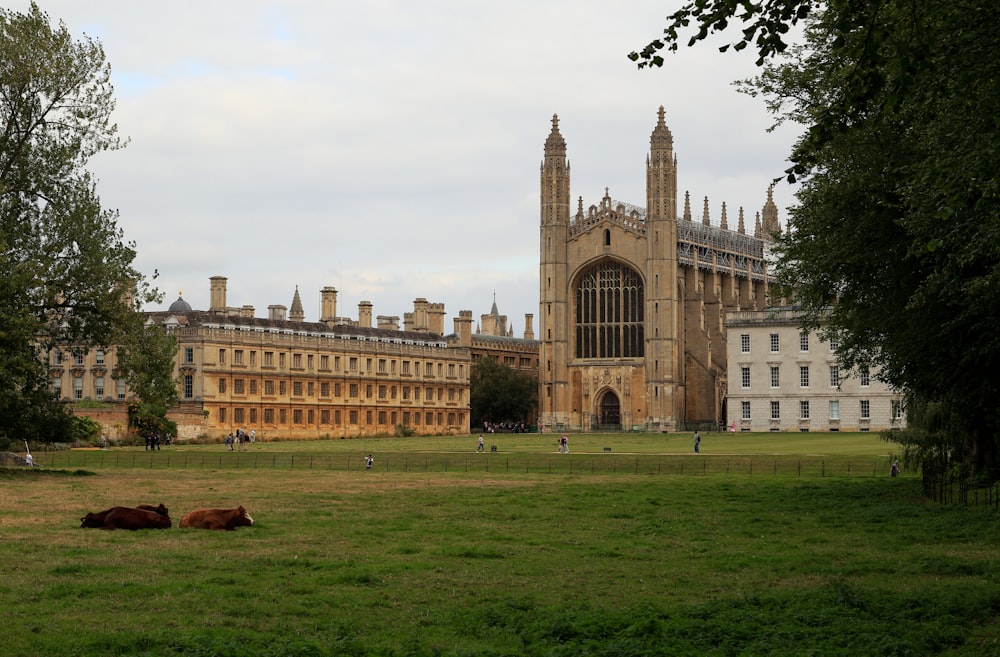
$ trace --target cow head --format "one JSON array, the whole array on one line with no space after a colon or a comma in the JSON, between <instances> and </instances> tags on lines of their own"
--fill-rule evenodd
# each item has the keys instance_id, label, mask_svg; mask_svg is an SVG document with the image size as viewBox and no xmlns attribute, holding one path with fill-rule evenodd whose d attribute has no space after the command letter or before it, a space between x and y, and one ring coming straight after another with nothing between
<instances>
[{"instance_id":1,"label":"cow head","mask_svg":"<svg viewBox=\"0 0 1000 657\"><path fill-rule=\"evenodd\" d=\"M253 518L247 513L244 507L241 505L237 508L238 513L237 522L236 521L237 526L252 526L254 522Z\"/></svg>"}]
</instances>

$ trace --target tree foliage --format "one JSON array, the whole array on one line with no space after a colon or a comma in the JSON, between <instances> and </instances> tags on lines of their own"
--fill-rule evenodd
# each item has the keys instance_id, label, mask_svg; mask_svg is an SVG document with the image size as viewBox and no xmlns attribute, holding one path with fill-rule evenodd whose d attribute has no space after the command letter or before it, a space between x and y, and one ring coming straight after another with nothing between
<instances>
[{"instance_id":1,"label":"tree foliage","mask_svg":"<svg viewBox=\"0 0 1000 657\"><path fill-rule=\"evenodd\" d=\"M75 41L64 24L52 25L48 16L33 3L25 14L0 8L0 261L0 415L0 436L54 439L67 430L67 415L50 393L48 372L42 354L59 345L75 348L113 345L121 332L135 326L139 307L159 297L134 267L135 245L125 242L114 212L102 208L93 178L85 167L92 155L124 146L110 117L115 105L108 66L100 43L87 37Z\"/></svg>"},{"instance_id":2,"label":"tree foliage","mask_svg":"<svg viewBox=\"0 0 1000 657\"><path fill-rule=\"evenodd\" d=\"M763 73L744 85L745 90L763 96L779 121L798 122L804 129L790 156L789 180L800 183L796 206L790 209L790 230L779 240L777 277L780 291L803 305L807 327L838 334L840 359L850 368L868 367L908 395L914 430L895 434L917 465L940 462L941 450L976 473L995 469L1000 418L1000 333L995 328L1000 312L1000 210L997 179L1000 161L995 104L1000 95L1000 39L992 26L996 4L983 0L942 3L925 0L857 0L748 2L697 0L673 16L664 39L631 56L646 66L663 64L655 51L677 45L678 31L696 22L695 42L735 20L747 25L737 49L755 42ZM774 40L803 20L800 44ZM920 425L934 417L933 428Z\"/></svg>"},{"instance_id":3,"label":"tree foliage","mask_svg":"<svg viewBox=\"0 0 1000 657\"><path fill-rule=\"evenodd\" d=\"M470 418L472 426L481 426L485 422L529 422L537 405L537 381L530 375L503 365L490 357L480 357L475 359L470 374Z\"/></svg>"},{"instance_id":4,"label":"tree foliage","mask_svg":"<svg viewBox=\"0 0 1000 657\"><path fill-rule=\"evenodd\" d=\"M134 328L123 336L123 341L118 350L115 378L123 378L127 383L132 394L129 406L130 424L143 432L176 433L176 428L171 421L166 420L167 410L179 402L178 382L174 375L174 363L178 348L176 336L160 325L151 322Z\"/></svg>"}]
</instances>

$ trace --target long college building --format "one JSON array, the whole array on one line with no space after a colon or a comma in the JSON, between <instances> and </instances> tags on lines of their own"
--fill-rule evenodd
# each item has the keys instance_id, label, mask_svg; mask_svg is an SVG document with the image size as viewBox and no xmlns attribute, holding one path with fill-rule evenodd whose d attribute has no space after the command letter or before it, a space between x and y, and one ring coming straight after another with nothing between
<instances>
[{"instance_id":1,"label":"long college building","mask_svg":"<svg viewBox=\"0 0 1000 657\"><path fill-rule=\"evenodd\" d=\"M181 403L167 414L178 423L178 439L218 439L239 428L255 431L259 439L347 438L394 434L401 428L418 435L470 434L470 370L473 357L490 357L510 365L509 357L524 369L537 368L537 344L533 340L473 334L472 311L461 311L454 321L454 333L444 334L444 304L415 299L413 312L404 313L402 328L396 315L372 317L372 303L361 301L357 320L337 315L337 291L330 287L322 289L319 321L306 321L297 289L290 310L284 305L269 305L267 318L256 317L253 306L228 307L225 277L212 277L209 310L194 310L180 297L165 311L147 312L148 321L162 326L178 338L177 373ZM115 351L111 349L49 354L49 364L53 390L63 400L74 403L74 411L100 421L110 438L121 438L128 432L125 403L130 395L123 381L113 379ZM494 310L483 318L484 325L507 321ZM527 334L531 333L531 315L525 317Z\"/></svg>"},{"instance_id":2,"label":"long college building","mask_svg":"<svg viewBox=\"0 0 1000 657\"><path fill-rule=\"evenodd\" d=\"M780 228L771 194L749 233L741 209L734 229L729 227L724 204L718 224L710 223L707 198L701 221L694 221L686 194L682 214L678 213L677 183L678 167L662 106L651 136L646 169L646 197L644 207L613 200L609 194L586 208L581 197L575 208L571 205L569 164L566 144L554 115L541 166L539 360L540 424L544 430L623 430L670 431L724 421L727 367L725 312L762 309L766 304L768 274L765 253L769 235Z\"/></svg>"}]
</instances>

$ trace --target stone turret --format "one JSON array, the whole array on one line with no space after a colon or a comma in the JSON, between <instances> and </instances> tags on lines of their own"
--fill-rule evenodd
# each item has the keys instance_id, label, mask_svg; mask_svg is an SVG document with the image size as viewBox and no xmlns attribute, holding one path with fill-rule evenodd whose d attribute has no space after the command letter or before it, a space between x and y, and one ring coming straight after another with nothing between
<instances>
[{"instance_id":1,"label":"stone turret","mask_svg":"<svg viewBox=\"0 0 1000 657\"><path fill-rule=\"evenodd\" d=\"M289 320L295 322L303 322L305 319L305 315L298 288L296 285L289 315Z\"/></svg>"}]
</instances>

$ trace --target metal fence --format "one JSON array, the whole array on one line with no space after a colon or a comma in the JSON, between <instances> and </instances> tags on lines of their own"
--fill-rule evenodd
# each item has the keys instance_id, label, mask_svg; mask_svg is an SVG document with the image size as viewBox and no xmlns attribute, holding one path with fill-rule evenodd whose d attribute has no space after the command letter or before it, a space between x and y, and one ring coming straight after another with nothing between
<instances>
[{"instance_id":1,"label":"metal fence","mask_svg":"<svg viewBox=\"0 0 1000 657\"><path fill-rule=\"evenodd\" d=\"M887 465L884 458L840 459L777 457L741 457L706 455L662 455L595 453L563 454L441 453L384 453L374 452L373 472L440 472L608 475L731 475L825 477L887 477ZM71 451L36 453L36 464L43 467L67 469L116 468L125 469L298 470L347 471L368 469L362 454L299 454L284 452L200 452L100 450L90 451ZM16 465L0 457L0 465Z\"/></svg>"}]
</instances>

